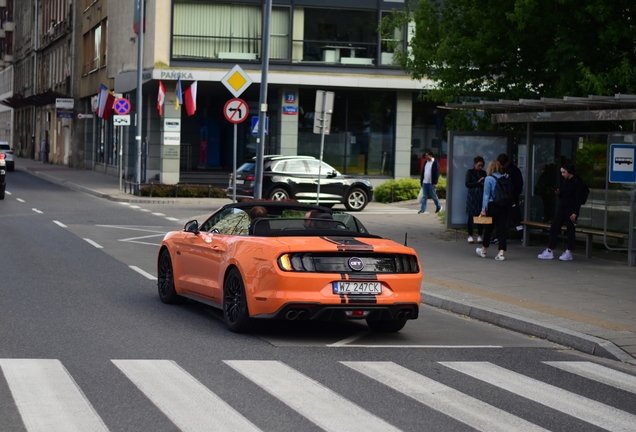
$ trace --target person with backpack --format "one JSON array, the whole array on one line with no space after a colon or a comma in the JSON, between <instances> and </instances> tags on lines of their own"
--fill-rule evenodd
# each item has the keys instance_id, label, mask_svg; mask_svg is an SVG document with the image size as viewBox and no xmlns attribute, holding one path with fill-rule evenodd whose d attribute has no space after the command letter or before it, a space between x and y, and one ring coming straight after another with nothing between
<instances>
[{"instance_id":1,"label":"person with backpack","mask_svg":"<svg viewBox=\"0 0 636 432\"><path fill-rule=\"evenodd\" d=\"M569 162L564 162L560 170L563 180L560 188L555 190L559 200L557 210L552 222L550 230L550 236L548 248L538 255L538 259L549 260L554 259L553 251L557 242L562 227L565 223L568 247L558 259L562 261L569 261L573 260L572 252L576 246L576 238L575 229L581 206L586 202L589 190L581 178L576 175L575 166Z\"/></svg>"},{"instance_id":2,"label":"person with backpack","mask_svg":"<svg viewBox=\"0 0 636 432\"><path fill-rule=\"evenodd\" d=\"M503 169L501 165L497 160L493 160L489 164L486 172L487 176L484 182L484 189L482 203L481 216L490 216L493 220L492 224L486 225L484 234L482 247L478 247L476 250L477 255L486 259L486 253L490 243L493 228L496 227L499 237L499 251L494 260L501 261L505 260L504 254L507 248L507 243L506 234L510 209L513 201L513 188L512 183L509 177L503 173Z\"/></svg>"}]
</instances>

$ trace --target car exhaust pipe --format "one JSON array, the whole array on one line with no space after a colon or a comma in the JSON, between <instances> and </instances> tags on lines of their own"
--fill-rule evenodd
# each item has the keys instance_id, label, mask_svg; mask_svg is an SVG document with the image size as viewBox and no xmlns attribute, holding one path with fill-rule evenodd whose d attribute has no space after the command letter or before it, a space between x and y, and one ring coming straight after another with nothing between
<instances>
[{"instance_id":1,"label":"car exhaust pipe","mask_svg":"<svg viewBox=\"0 0 636 432\"><path fill-rule=\"evenodd\" d=\"M295 320L298 318L298 312L294 310L290 310L285 314L285 318L290 321Z\"/></svg>"},{"instance_id":2,"label":"car exhaust pipe","mask_svg":"<svg viewBox=\"0 0 636 432\"><path fill-rule=\"evenodd\" d=\"M300 320L304 320L308 319L309 315L309 312L305 310L300 310L297 315L297 319Z\"/></svg>"},{"instance_id":3,"label":"car exhaust pipe","mask_svg":"<svg viewBox=\"0 0 636 432\"><path fill-rule=\"evenodd\" d=\"M404 314L405 314L403 311L399 311L397 314L397 319L400 320L404 318Z\"/></svg>"},{"instance_id":4,"label":"car exhaust pipe","mask_svg":"<svg viewBox=\"0 0 636 432\"><path fill-rule=\"evenodd\" d=\"M404 318L408 320L409 319L411 319L412 315L412 311L406 311L404 314Z\"/></svg>"}]
</instances>

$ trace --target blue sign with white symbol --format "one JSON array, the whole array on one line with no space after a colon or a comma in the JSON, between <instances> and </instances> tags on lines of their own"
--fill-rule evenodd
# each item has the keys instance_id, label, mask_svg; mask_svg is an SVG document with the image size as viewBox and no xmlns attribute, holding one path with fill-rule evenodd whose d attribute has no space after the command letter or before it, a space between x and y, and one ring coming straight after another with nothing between
<instances>
[{"instance_id":1,"label":"blue sign with white symbol","mask_svg":"<svg viewBox=\"0 0 636 432\"><path fill-rule=\"evenodd\" d=\"M283 106L283 115L297 115L298 113L298 107L294 106Z\"/></svg>"},{"instance_id":2,"label":"blue sign with white symbol","mask_svg":"<svg viewBox=\"0 0 636 432\"><path fill-rule=\"evenodd\" d=\"M290 92L285 94L285 103L296 103L296 93Z\"/></svg>"},{"instance_id":3,"label":"blue sign with white symbol","mask_svg":"<svg viewBox=\"0 0 636 432\"><path fill-rule=\"evenodd\" d=\"M251 125L252 135L258 135L258 123L259 117L257 116L253 116ZM268 135L268 117L265 117L265 135Z\"/></svg>"},{"instance_id":4,"label":"blue sign with white symbol","mask_svg":"<svg viewBox=\"0 0 636 432\"><path fill-rule=\"evenodd\" d=\"M609 182L614 183L636 183L636 172L635 165L636 145L622 144L610 144L610 157L609 166L610 170L609 175Z\"/></svg>"}]
</instances>

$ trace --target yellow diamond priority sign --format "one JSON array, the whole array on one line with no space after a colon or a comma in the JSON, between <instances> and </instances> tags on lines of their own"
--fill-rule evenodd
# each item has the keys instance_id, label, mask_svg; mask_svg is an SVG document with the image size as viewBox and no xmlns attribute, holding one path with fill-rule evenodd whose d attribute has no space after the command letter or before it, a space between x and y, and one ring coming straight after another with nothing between
<instances>
[{"instance_id":1,"label":"yellow diamond priority sign","mask_svg":"<svg viewBox=\"0 0 636 432\"><path fill-rule=\"evenodd\" d=\"M245 73L241 67L237 64L230 71L221 81L230 92L237 98L251 85L252 81L250 77Z\"/></svg>"}]
</instances>

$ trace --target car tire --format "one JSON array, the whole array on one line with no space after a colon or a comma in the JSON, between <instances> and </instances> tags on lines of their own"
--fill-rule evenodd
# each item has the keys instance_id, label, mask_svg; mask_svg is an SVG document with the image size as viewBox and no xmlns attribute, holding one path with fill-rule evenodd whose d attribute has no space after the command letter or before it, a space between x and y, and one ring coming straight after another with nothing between
<instances>
[{"instance_id":1,"label":"car tire","mask_svg":"<svg viewBox=\"0 0 636 432\"><path fill-rule=\"evenodd\" d=\"M5 196L5 186L0 186L0 200L4 200Z\"/></svg>"},{"instance_id":2,"label":"car tire","mask_svg":"<svg viewBox=\"0 0 636 432\"><path fill-rule=\"evenodd\" d=\"M169 304L183 304L187 299L178 295L175 289L174 282L174 274L169 250L165 249L160 254L158 265L158 292L160 300L164 303Z\"/></svg>"},{"instance_id":3,"label":"car tire","mask_svg":"<svg viewBox=\"0 0 636 432\"><path fill-rule=\"evenodd\" d=\"M237 268L232 268L227 275L224 282L223 295L223 314L226 325L230 331L237 333L242 333L250 330L252 322L249 315L244 285L240 272Z\"/></svg>"},{"instance_id":4,"label":"car tire","mask_svg":"<svg viewBox=\"0 0 636 432\"><path fill-rule=\"evenodd\" d=\"M14 171L15 167L15 165L13 164L9 165L7 165L7 171L12 172Z\"/></svg>"},{"instance_id":5,"label":"car tire","mask_svg":"<svg viewBox=\"0 0 636 432\"><path fill-rule=\"evenodd\" d=\"M373 331L378 332L398 332L405 326L407 319L392 319L390 320L367 320L367 324Z\"/></svg>"},{"instance_id":6,"label":"car tire","mask_svg":"<svg viewBox=\"0 0 636 432\"><path fill-rule=\"evenodd\" d=\"M352 188L347 192L344 203L348 211L359 211L363 210L366 206L368 202L368 197L366 193L362 189L358 188Z\"/></svg>"},{"instance_id":7,"label":"car tire","mask_svg":"<svg viewBox=\"0 0 636 432\"><path fill-rule=\"evenodd\" d=\"M270 200L281 201L285 200L290 198L290 196L286 189L280 188L274 188L270 193L270 197L269 195Z\"/></svg>"}]
</instances>

